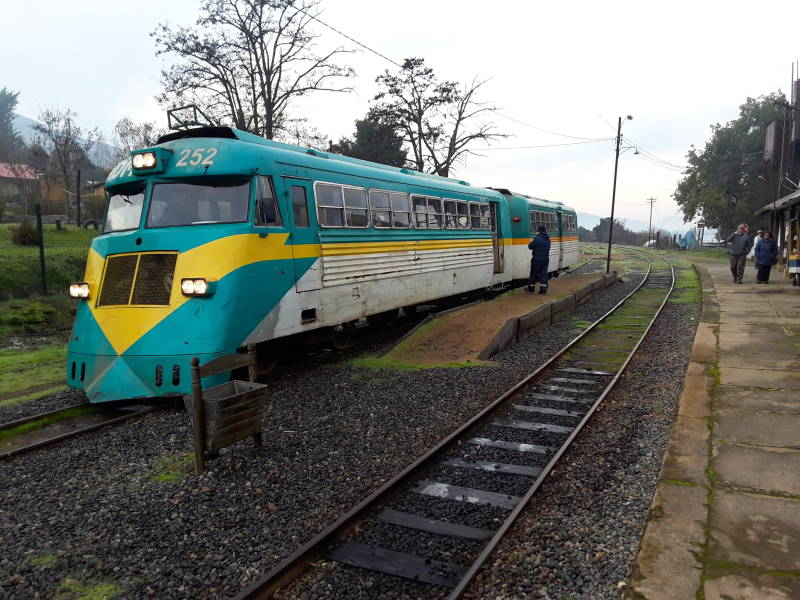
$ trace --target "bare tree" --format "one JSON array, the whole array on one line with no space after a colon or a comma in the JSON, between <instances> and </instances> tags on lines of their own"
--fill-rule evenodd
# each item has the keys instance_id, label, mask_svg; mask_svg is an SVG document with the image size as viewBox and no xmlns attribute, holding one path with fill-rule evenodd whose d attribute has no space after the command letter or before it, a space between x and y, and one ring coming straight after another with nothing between
<instances>
[{"instance_id":1,"label":"bare tree","mask_svg":"<svg viewBox=\"0 0 800 600\"><path fill-rule=\"evenodd\" d=\"M126 116L115 124L113 135L113 145L117 151L114 157L115 161L120 161L130 156L131 151L138 149L154 146L159 138L167 132L159 127L154 123L150 122L137 123Z\"/></svg>"},{"instance_id":2,"label":"bare tree","mask_svg":"<svg viewBox=\"0 0 800 600\"><path fill-rule=\"evenodd\" d=\"M336 58L350 51L340 47L319 53L315 49L317 35L311 32L308 24L317 17L319 0L204 0L195 28L183 27L174 30L167 24L162 24L151 34L155 39L158 55L172 54L181 61L162 72L163 94L158 98L161 103L194 103L216 120L229 123L238 128L272 139L287 125L288 109L293 100L316 91L349 92L351 88L334 85L336 80L354 75L352 68L336 64Z\"/></svg>"},{"instance_id":3,"label":"bare tree","mask_svg":"<svg viewBox=\"0 0 800 600\"><path fill-rule=\"evenodd\" d=\"M508 136L497 131L495 126L485 118L496 109L493 105L476 101L476 93L487 82L474 79L468 86L452 81L438 82L431 68L424 66L424 59L412 58L405 60L400 73L392 74L387 71L376 79L383 89L374 97L376 103L373 109L385 122L390 123L401 133L412 154L411 165L419 171L427 171L447 177L454 165L463 161L468 154L476 154L472 147L476 141L488 142Z\"/></svg>"},{"instance_id":4,"label":"bare tree","mask_svg":"<svg viewBox=\"0 0 800 600\"><path fill-rule=\"evenodd\" d=\"M42 161L46 173L60 179L64 190L75 187L75 176L79 168L92 166L88 155L100 140L101 136L99 129L83 129L76 122L77 114L70 110L44 109L37 117L38 123L34 126L35 136L33 145L46 153Z\"/></svg>"}]
</instances>

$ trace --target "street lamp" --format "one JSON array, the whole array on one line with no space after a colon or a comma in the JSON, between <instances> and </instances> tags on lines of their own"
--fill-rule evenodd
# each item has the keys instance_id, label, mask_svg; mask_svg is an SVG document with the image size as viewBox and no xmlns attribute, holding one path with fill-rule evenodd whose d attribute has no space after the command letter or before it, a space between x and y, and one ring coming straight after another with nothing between
<instances>
[{"instance_id":1,"label":"street lamp","mask_svg":"<svg viewBox=\"0 0 800 600\"><path fill-rule=\"evenodd\" d=\"M616 140L616 150L614 175L612 195L611 216L609 226L608 244L607 263L607 267L606 274L610 273L611 250L613 229L615 201L616 187L618 167L618 163L620 151L622 117L618 117L618 130ZM634 118L630 115L627 115L626 119L631 120Z\"/></svg>"}]
</instances>

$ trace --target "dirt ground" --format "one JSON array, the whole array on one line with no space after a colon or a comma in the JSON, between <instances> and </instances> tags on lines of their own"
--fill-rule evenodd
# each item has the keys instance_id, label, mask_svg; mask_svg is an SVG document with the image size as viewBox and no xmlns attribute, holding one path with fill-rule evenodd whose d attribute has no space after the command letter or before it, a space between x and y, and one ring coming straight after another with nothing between
<instances>
[{"instance_id":1,"label":"dirt ground","mask_svg":"<svg viewBox=\"0 0 800 600\"><path fill-rule=\"evenodd\" d=\"M528 293L523 287L504 294L490 301L467 307L436 318L421 327L384 356L384 360L396 363L425 366L442 365L463 365L482 362L477 357L495 336L508 319L525 315L544 303L560 299L603 276L596 274L570 275L550 280L548 294Z\"/></svg>"}]
</instances>

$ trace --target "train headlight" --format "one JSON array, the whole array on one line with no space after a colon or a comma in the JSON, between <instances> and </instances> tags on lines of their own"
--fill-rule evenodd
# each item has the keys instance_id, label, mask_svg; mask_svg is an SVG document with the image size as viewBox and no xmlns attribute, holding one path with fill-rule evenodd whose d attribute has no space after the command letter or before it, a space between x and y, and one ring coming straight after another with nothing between
<instances>
[{"instance_id":1,"label":"train headlight","mask_svg":"<svg viewBox=\"0 0 800 600\"><path fill-rule=\"evenodd\" d=\"M213 282L209 283L205 278L185 278L181 280L181 290L184 295L189 296L209 296L213 294L214 288Z\"/></svg>"},{"instance_id":2,"label":"train headlight","mask_svg":"<svg viewBox=\"0 0 800 600\"><path fill-rule=\"evenodd\" d=\"M72 298L83 299L87 299L89 296L89 284L85 282L77 282L79 283L74 283L69 286L69 294Z\"/></svg>"},{"instance_id":3,"label":"train headlight","mask_svg":"<svg viewBox=\"0 0 800 600\"><path fill-rule=\"evenodd\" d=\"M150 151L146 152L134 153L132 156L132 165L134 169L151 169L155 167L157 163L157 161L155 152Z\"/></svg>"}]
</instances>

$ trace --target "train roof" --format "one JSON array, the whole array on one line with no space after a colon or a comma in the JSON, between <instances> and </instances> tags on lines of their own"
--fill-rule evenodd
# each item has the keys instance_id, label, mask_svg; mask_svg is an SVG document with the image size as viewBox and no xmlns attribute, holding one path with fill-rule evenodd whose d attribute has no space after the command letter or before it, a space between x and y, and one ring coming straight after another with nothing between
<instances>
[{"instance_id":1,"label":"train roof","mask_svg":"<svg viewBox=\"0 0 800 600\"><path fill-rule=\"evenodd\" d=\"M233 139L305 155L326 159L331 159L366 167L397 173L430 179L435 181L472 187L470 183L466 181L422 172L411 169L390 166L360 159L285 143L264 138L248 132L229 127L220 127L203 127L177 131L163 136L158 139L157 144L183 139L194 138L214 138Z\"/></svg>"},{"instance_id":2,"label":"train roof","mask_svg":"<svg viewBox=\"0 0 800 600\"><path fill-rule=\"evenodd\" d=\"M536 197L530 195L514 192L506 188L497 188L491 187L488 188L499 192L504 195L525 200L528 204L535 205L543 205L555 209L560 209L572 212L576 211L560 201L554 201Z\"/></svg>"}]
</instances>

